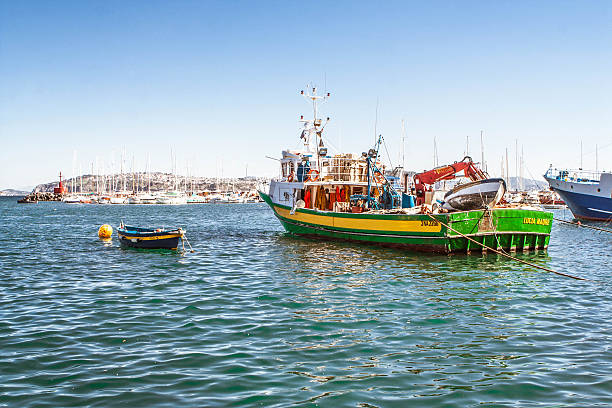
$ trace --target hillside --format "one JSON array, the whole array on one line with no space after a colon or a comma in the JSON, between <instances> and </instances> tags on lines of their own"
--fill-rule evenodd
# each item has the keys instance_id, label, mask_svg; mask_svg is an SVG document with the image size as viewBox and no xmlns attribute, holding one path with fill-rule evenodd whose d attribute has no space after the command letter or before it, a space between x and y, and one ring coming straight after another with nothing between
<instances>
[{"instance_id":1,"label":"hillside","mask_svg":"<svg viewBox=\"0 0 612 408\"><path fill-rule=\"evenodd\" d=\"M11 189L0 190L0 196L24 196L28 194L30 192L26 191Z\"/></svg>"},{"instance_id":2,"label":"hillside","mask_svg":"<svg viewBox=\"0 0 612 408\"><path fill-rule=\"evenodd\" d=\"M131 173L122 175L118 174L102 176L85 175L63 180L63 184L71 192L74 185L74 192L115 191L121 190L134 191L145 191L149 189L153 192L158 191L177 190L193 190L197 192L208 190L213 191L248 191L256 188L257 184L269 180L265 178L245 177L232 179L228 178L222 179L202 177L195 177L187 178L166 173L157 172L148 174L144 173ZM32 192L52 192L54 187L58 186L59 180L37 185Z\"/></svg>"}]
</instances>

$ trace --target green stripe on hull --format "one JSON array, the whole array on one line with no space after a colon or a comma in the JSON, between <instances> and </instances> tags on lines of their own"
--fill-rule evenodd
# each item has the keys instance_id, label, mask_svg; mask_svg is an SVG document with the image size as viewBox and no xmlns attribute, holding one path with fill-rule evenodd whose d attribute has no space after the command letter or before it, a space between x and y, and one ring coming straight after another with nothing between
<instances>
[{"instance_id":1,"label":"green stripe on hull","mask_svg":"<svg viewBox=\"0 0 612 408\"><path fill-rule=\"evenodd\" d=\"M268 195L259 193L272 209L287 232L299 235L325 239L346 240L428 252L440 252L444 253L482 251L482 246L470 241L459 234L442 226L417 228L413 231L353 228L340 227L335 224L345 225L354 219L355 225L365 226L374 225L390 225L385 221L391 221L392 226L401 225L402 221L411 221L415 226L434 221L428 216L422 215L367 214L338 213L303 209L296 209L294 214L290 213L291 208L273 203ZM509 208L511 209L496 209L488 213L481 210L440 214L433 216L440 222L448 225L453 229L491 248L508 251L522 251L548 248L553 213L543 211Z\"/></svg>"}]
</instances>

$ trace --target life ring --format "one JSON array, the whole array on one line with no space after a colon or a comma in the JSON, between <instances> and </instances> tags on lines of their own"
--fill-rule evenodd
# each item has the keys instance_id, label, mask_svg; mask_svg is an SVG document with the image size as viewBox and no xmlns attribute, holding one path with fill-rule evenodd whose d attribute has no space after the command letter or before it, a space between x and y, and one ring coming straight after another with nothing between
<instances>
[{"instance_id":1,"label":"life ring","mask_svg":"<svg viewBox=\"0 0 612 408\"><path fill-rule=\"evenodd\" d=\"M381 172L377 171L375 172L374 173L374 180L379 184L384 184L386 180L384 176Z\"/></svg>"},{"instance_id":2,"label":"life ring","mask_svg":"<svg viewBox=\"0 0 612 408\"><path fill-rule=\"evenodd\" d=\"M312 181L313 182L318 180L319 176L319 171L317 170L310 170L308 173L308 181Z\"/></svg>"},{"instance_id":3,"label":"life ring","mask_svg":"<svg viewBox=\"0 0 612 408\"><path fill-rule=\"evenodd\" d=\"M289 181L287 182L293 182L294 178L294 175L293 170L288 176L287 180Z\"/></svg>"}]
</instances>

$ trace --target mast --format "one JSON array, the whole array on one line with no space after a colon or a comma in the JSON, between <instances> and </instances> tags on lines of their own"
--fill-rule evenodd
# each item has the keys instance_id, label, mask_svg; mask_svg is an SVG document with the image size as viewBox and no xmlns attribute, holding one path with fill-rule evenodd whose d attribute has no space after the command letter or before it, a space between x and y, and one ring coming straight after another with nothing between
<instances>
[{"instance_id":1,"label":"mast","mask_svg":"<svg viewBox=\"0 0 612 408\"><path fill-rule=\"evenodd\" d=\"M598 173L598 145L596 144L595 152L596 156L596 164L595 169L596 167L596 173Z\"/></svg>"},{"instance_id":2,"label":"mast","mask_svg":"<svg viewBox=\"0 0 612 408\"><path fill-rule=\"evenodd\" d=\"M525 190L525 186L524 167L525 167L524 162L524 145L522 145L521 148L520 170L521 190Z\"/></svg>"},{"instance_id":3,"label":"mast","mask_svg":"<svg viewBox=\"0 0 612 408\"><path fill-rule=\"evenodd\" d=\"M438 153L436 136L434 136L434 151L433 164L434 168L439 166L438 165L439 161L438 160Z\"/></svg>"},{"instance_id":4,"label":"mast","mask_svg":"<svg viewBox=\"0 0 612 408\"><path fill-rule=\"evenodd\" d=\"M581 138L580 143L580 170L584 169L583 168L583 142Z\"/></svg>"},{"instance_id":5,"label":"mast","mask_svg":"<svg viewBox=\"0 0 612 408\"><path fill-rule=\"evenodd\" d=\"M480 133L481 152L481 169L484 171L486 171L485 161L484 148L483 134L483 130L481 130Z\"/></svg>"},{"instance_id":6,"label":"mast","mask_svg":"<svg viewBox=\"0 0 612 408\"><path fill-rule=\"evenodd\" d=\"M134 156L133 154L131 166L132 184L132 192L136 191L135 190L135 182L134 165Z\"/></svg>"},{"instance_id":7,"label":"mast","mask_svg":"<svg viewBox=\"0 0 612 408\"><path fill-rule=\"evenodd\" d=\"M73 194L75 193L75 189L76 167L76 150L73 150L73 159L72 168L73 174L71 182L71 193Z\"/></svg>"},{"instance_id":8,"label":"mast","mask_svg":"<svg viewBox=\"0 0 612 408\"><path fill-rule=\"evenodd\" d=\"M123 151L122 149L121 160L121 175L123 187L122 185L122 191L125 191L126 189L126 180L123 171L123 167L124 159L125 147Z\"/></svg>"},{"instance_id":9,"label":"mast","mask_svg":"<svg viewBox=\"0 0 612 408\"><path fill-rule=\"evenodd\" d=\"M151 176L150 171L150 156L151 155L147 154L147 163L146 167L148 178L148 194L150 195Z\"/></svg>"},{"instance_id":10,"label":"mast","mask_svg":"<svg viewBox=\"0 0 612 408\"><path fill-rule=\"evenodd\" d=\"M99 190L99 165L98 158L96 155L96 192L99 196L100 191Z\"/></svg>"},{"instance_id":11,"label":"mast","mask_svg":"<svg viewBox=\"0 0 612 408\"><path fill-rule=\"evenodd\" d=\"M515 178L516 189L518 192L519 188L519 183L518 160L518 139L515 139L515 172L516 180Z\"/></svg>"},{"instance_id":12,"label":"mast","mask_svg":"<svg viewBox=\"0 0 612 408\"><path fill-rule=\"evenodd\" d=\"M329 91L322 96L317 94L317 89L313 86L311 92L302 90L301 94L312 101L313 109L313 121L304 120L303 115L300 120L304 123L304 129L301 137L303 138L306 151L311 152L311 137L314 132L315 138L315 148L317 167L320 171L321 167L320 162L320 156L324 146L322 138L323 129L331 119L328 117L324 125L321 120L317 117L318 113L318 103L321 101L326 101L330 96Z\"/></svg>"},{"instance_id":13,"label":"mast","mask_svg":"<svg viewBox=\"0 0 612 408\"><path fill-rule=\"evenodd\" d=\"M508 148L506 148L506 167L505 165L506 173L506 177L508 189L510 189L511 188L509 176L509 167L508 152Z\"/></svg>"}]
</instances>

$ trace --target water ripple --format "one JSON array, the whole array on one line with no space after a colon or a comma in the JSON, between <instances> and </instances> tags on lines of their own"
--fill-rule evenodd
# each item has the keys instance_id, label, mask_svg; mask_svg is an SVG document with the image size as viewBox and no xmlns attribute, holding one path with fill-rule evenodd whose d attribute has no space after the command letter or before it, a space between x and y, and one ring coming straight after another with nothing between
<instances>
[{"instance_id":1,"label":"water ripple","mask_svg":"<svg viewBox=\"0 0 612 408\"><path fill-rule=\"evenodd\" d=\"M558 270L598 281L575 281L512 263L496 255L425 256L396 250L327 242L319 243L286 235L265 205L125 206L70 206L58 202L18 207L13 200L1 199L0 252L0 367L0 406L49 406L268 406L500 406L551 407L612 405L612 335L610 289L610 237L587 230L555 224L549 250L520 256ZM125 250L95 238L98 225L121 221L145 225L178 225L186 227L195 253Z\"/></svg>"}]
</instances>

